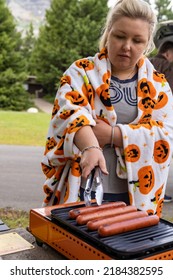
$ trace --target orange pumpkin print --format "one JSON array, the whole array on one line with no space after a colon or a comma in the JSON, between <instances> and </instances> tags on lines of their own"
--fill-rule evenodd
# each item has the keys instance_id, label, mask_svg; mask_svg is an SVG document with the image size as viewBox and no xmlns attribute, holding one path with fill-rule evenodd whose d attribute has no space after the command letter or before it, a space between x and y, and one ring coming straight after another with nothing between
<instances>
[{"instance_id":1,"label":"orange pumpkin print","mask_svg":"<svg viewBox=\"0 0 173 280\"><path fill-rule=\"evenodd\" d=\"M82 106L86 106L88 104L88 100L87 100L86 96L83 95L78 92L79 91L72 90L71 92L67 92L65 96L67 100L68 99L71 103L72 104Z\"/></svg>"},{"instance_id":2,"label":"orange pumpkin print","mask_svg":"<svg viewBox=\"0 0 173 280\"><path fill-rule=\"evenodd\" d=\"M146 97L141 99L138 104L139 108L143 111L152 112L152 111L155 107L156 102L151 97L147 96Z\"/></svg>"},{"instance_id":3,"label":"orange pumpkin print","mask_svg":"<svg viewBox=\"0 0 173 280\"><path fill-rule=\"evenodd\" d=\"M64 120L71 116L71 115L75 113L75 110L69 110L63 109L60 113L60 115L59 115L61 119L65 119Z\"/></svg>"},{"instance_id":4,"label":"orange pumpkin print","mask_svg":"<svg viewBox=\"0 0 173 280\"><path fill-rule=\"evenodd\" d=\"M152 116L150 112L150 111L149 109L147 113L147 111L144 112L139 121L139 123L146 123L150 122L151 118L152 118Z\"/></svg>"},{"instance_id":5,"label":"orange pumpkin print","mask_svg":"<svg viewBox=\"0 0 173 280\"><path fill-rule=\"evenodd\" d=\"M108 52L106 48L103 48L100 52L98 56L99 60L101 60L105 58L108 58Z\"/></svg>"},{"instance_id":6,"label":"orange pumpkin print","mask_svg":"<svg viewBox=\"0 0 173 280\"><path fill-rule=\"evenodd\" d=\"M139 183L139 189L141 193L145 195L149 193L152 189L154 187L155 181L154 173L152 167L152 166L148 165L150 166L145 166L139 169L138 173Z\"/></svg>"},{"instance_id":7,"label":"orange pumpkin print","mask_svg":"<svg viewBox=\"0 0 173 280\"><path fill-rule=\"evenodd\" d=\"M61 87L67 83L70 85L71 85L71 77L66 75L64 76L60 79L60 87Z\"/></svg>"},{"instance_id":8,"label":"orange pumpkin print","mask_svg":"<svg viewBox=\"0 0 173 280\"><path fill-rule=\"evenodd\" d=\"M81 117L78 117L74 120L73 121L70 125L68 129L68 132L69 134L74 132L78 131L78 128L79 130L82 126L87 125L89 124L89 120L83 115L79 116Z\"/></svg>"},{"instance_id":9,"label":"orange pumpkin print","mask_svg":"<svg viewBox=\"0 0 173 280\"><path fill-rule=\"evenodd\" d=\"M44 200L45 203L49 203L50 200L53 194L53 192L51 188L49 188L46 184L45 186L44 184L43 189L46 194L46 198Z\"/></svg>"},{"instance_id":10,"label":"orange pumpkin print","mask_svg":"<svg viewBox=\"0 0 173 280\"><path fill-rule=\"evenodd\" d=\"M134 144L131 144L127 146L124 151L125 160L129 162L135 162L139 160L140 156L140 150L138 146Z\"/></svg>"},{"instance_id":11,"label":"orange pumpkin print","mask_svg":"<svg viewBox=\"0 0 173 280\"><path fill-rule=\"evenodd\" d=\"M48 166L42 163L41 162L42 169L44 174L45 174L47 178L51 178L55 173L55 168Z\"/></svg>"},{"instance_id":12,"label":"orange pumpkin print","mask_svg":"<svg viewBox=\"0 0 173 280\"><path fill-rule=\"evenodd\" d=\"M152 166L148 165L150 166L145 166L139 169L138 174L138 180L134 181L129 181L129 184L134 184L135 189L137 187L138 187L140 192L145 195L149 193L152 189L154 187L155 181L154 173L152 167Z\"/></svg>"},{"instance_id":13,"label":"orange pumpkin print","mask_svg":"<svg viewBox=\"0 0 173 280\"><path fill-rule=\"evenodd\" d=\"M77 60L75 64L76 64L77 67L82 68L86 71L91 70L94 68L94 62L93 62L88 59L81 59Z\"/></svg>"},{"instance_id":14,"label":"orange pumpkin print","mask_svg":"<svg viewBox=\"0 0 173 280\"><path fill-rule=\"evenodd\" d=\"M100 85L96 90L96 92L98 95L101 101L107 109L107 110L112 111L114 110L112 104L111 105L110 94L109 88L110 84L110 78L111 74L110 71L107 71L103 76L103 80L104 84Z\"/></svg>"},{"instance_id":15,"label":"orange pumpkin print","mask_svg":"<svg viewBox=\"0 0 173 280\"><path fill-rule=\"evenodd\" d=\"M154 71L153 74L153 78L156 82L165 83L166 81L165 75L164 74L157 71Z\"/></svg>"},{"instance_id":16,"label":"orange pumpkin print","mask_svg":"<svg viewBox=\"0 0 173 280\"><path fill-rule=\"evenodd\" d=\"M162 214L162 212L164 199L163 197L162 199L160 199L157 205L156 212L156 213L160 218Z\"/></svg>"},{"instance_id":17,"label":"orange pumpkin print","mask_svg":"<svg viewBox=\"0 0 173 280\"><path fill-rule=\"evenodd\" d=\"M45 153L46 155L47 153L48 152L53 149L56 145L57 144L56 140L52 137L53 138L48 137L47 139Z\"/></svg>"},{"instance_id":18,"label":"orange pumpkin print","mask_svg":"<svg viewBox=\"0 0 173 280\"><path fill-rule=\"evenodd\" d=\"M52 113L52 118L55 116L60 108L59 104L58 103L58 99L55 99L53 108Z\"/></svg>"},{"instance_id":19,"label":"orange pumpkin print","mask_svg":"<svg viewBox=\"0 0 173 280\"><path fill-rule=\"evenodd\" d=\"M60 165L57 169L54 175L54 177L55 177L57 181L59 181L61 177L65 166L64 165Z\"/></svg>"},{"instance_id":20,"label":"orange pumpkin print","mask_svg":"<svg viewBox=\"0 0 173 280\"><path fill-rule=\"evenodd\" d=\"M64 153L63 149L64 147L64 141L66 134L67 130L66 128L62 136L58 136L57 134L57 138L58 138L61 140L57 143L57 147L55 152L53 153L56 155L63 155ZM64 159L63 157L62 162L65 161L65 157Z\"/></svg>"},{"instance_id":21,"label":"orange pumpkin print","mask_svg":"<svg viewBox=\"0 0 173 280\"><path fill-rule=\"evenodd\" d=\"M76 156L75 156L74 160L71 165L71 171L72 175L77 176L75 177L80 177L81 175L80 159L80 157Z\"/></svg>"},{"instance_id":22,"label":"orange pumpkin print","mask_svg":"<svg viewBox=\"0 0 173 280\"><path fill-rule=\"evenodd\" d=\"M167 103L168 101L168 95L167 97L166 93L162 92L160 92L156 103L154 107L155 110L163 108Z\"/></svg>"},{"instance_id":23,"label":"orange pumpkin print","mask_svg":"<svg viewBox=\"0 0 173 280\"><path fill-rule=\"evenodd\" d=\"M138 62L137 64L138 68L141 68L143 66L144 62L144 58L142 57Z\"/></svg>"},{"instance_id":24,"label":"orange pumpkin print","mask_svg":"<svg viewBox=\"0 0 173 280\"><path fill-rule=\"evenodd\" d=\"M83 84L82 89L82 90L84 94L87 98L89 103L90 104L92 109L94 110L94 101L95 93L93 88L91 84L87 83L89 84Z\"/></svg>"},{"instance_id":25,"label":"orange pumpkin print","mask_svg":"<svg viewBox=\"0 0 173 280\"><path fill-rule=\"evenodd\" d=\"M157 203L158 203L162 194L163 188L164 185L162 185L155 193L155 197L150 201Z\"/></svg>"},{"instance_id":26,"label":"orange pumpkin print","mask_svg":"<svg viewBox=\"0 0 173 280\"><path fill-rule=\"evenodd\" d=\"M159 140L155 142L154 147L154 158L155 162L160 163L164 163L168 158L170 153L170 149L169 144L167 141L163 140Z\"/></svg>"},{"instance_id":27,"label":"orange pumpkin print","mask_svg":"<svg viewBox=\"0 0 173 280\"><path fill-rule=\"evenodd\" d=\"M151 99L155 97L156 95L156 90L151 82L147 81L147 79L141 79L143 80L139 81L138 86L138 96L143 98L150 97Z\"/></svg>"},{"instance_id":28,"label":"orange pumpkin print","mask_svg":"<svg viewBox=\"0 0 173 280\"><path fill-rule=\"evenodd\" d=\"M153 209L148 209L147 211L148 215L154 215L155 214Z\"/></svg>"}]
</instances>

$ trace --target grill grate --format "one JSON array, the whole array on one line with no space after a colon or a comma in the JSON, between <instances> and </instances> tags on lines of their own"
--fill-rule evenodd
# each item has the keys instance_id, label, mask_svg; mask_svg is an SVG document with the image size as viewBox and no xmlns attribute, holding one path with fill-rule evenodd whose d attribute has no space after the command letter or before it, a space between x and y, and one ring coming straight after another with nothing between
<instances>
[{"instance_id":1,"label":"grill grate","mask_svg":"<svg viewBox=\"0 0 173 280\"><path fill-rule=\"evenodd\" d=\"M117 235L106 237L100 237L96 231L88 231L86 225L78 225L75 220L69 219L68 212L72 209L79 207L79 206L70 207L58 208L51 211L52 220L60 226L72 233L79 238L90 244L96 248L106 253L111 257L121 259L138 259L158 253L162 252L171 248L173 248L173 224L165 220L161 219L158 225L137 230L126 233L122 233Z\"/></svg>"}]
</instances>

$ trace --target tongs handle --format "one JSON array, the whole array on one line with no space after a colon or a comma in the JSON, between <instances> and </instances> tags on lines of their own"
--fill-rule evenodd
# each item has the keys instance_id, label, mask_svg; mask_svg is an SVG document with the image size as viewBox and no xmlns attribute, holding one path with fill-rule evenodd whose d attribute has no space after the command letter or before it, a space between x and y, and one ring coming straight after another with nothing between
<instances>
[{"instance_id":1,"label":"tongs handle","mask_svg":"<svg viewBox=\"0 0 173 280\"><path fill-rule=\"evenodd\" d=\"M102 174L100 169L97 165L91 172L87 179L85 188L84 193L84 199L86 206L92 205L91 204L91 193L92 189L95 189L96 199L97 204L101 204L103 196L103 190L101 176Z\"/></svg>"}]
</instances>

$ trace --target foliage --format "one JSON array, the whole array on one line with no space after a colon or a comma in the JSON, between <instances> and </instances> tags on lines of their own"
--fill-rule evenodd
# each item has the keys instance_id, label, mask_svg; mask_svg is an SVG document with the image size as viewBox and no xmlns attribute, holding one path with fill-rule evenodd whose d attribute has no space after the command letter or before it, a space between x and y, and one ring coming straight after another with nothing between
<instances>
[{"instance_id":1,"label":"foliage","mask_svg":"<svg viewBox=\"0 0 173 280\"><path fill-rule=\"evenodd\" d=\"M26 78L26 75L24 71L24 66L22 58L20 52L21 39L20 34L16 31L15 26L14 19L10 12L6 6L4 0L0 0L0 109L8 110L15 110L19 111L27 108L31 105L29 101L28 95L25 90L23 85Z\"/></svg>"},{"instance_id":2,"label":"foliage","mask_svg":"<svg viewBox=\"0 0 173 280\"><path fill-rule=\"evenodd\" d=\"M59 78L66 69L74 60L94 54L98 49L98 40L108 8L106 0L96 1L98 0L52 0L50 9L46 13L46 24L40 28L39 38L37 40L32 56L32 63L34 71L33 75L37 75L38 81L42 83L46 92L54 95Z\"/></svg>"},{"instance_id":3,"label":"foliage","mask_svg":"<svg viewBox=\"0 0 173 280\"><path fill-rule=\"evenodd\" d=\"M29 26L28 30L26 30L25 36L22 38L21 53L23 57L25 64L25 70L30 76L32 73L32 67L30 62L31 56L34 46L36 39L34 35L34 30L32 22L31 22Z\"/></svg>"},{"instance_id":4,"label":"foliage","mask_svg":"<svg viewBox=\"0 0 173 280\"><path fill-rule=\"evenodd\" d=\"M9 228L14 229L12 228L17 228L21 227L22 228L26 228L28 226L29 222L29 216L28 212L21 210L17 210L10 207L5 207L7 208L0 208L0 216L3 221Z\"/></svg>"},{"instance_id":5,"label":"foliage","mask_svg":"<svg viewBox=\"0 0 173 280\"><path fill-rule=\"evenodd\" d=\"M157 16L158 22L169 20L172 20L173 18L173 12L171 8L172 8L172 1L170 0L155 0L155 8L157 11Z\"/></svg>"}]
</instances>

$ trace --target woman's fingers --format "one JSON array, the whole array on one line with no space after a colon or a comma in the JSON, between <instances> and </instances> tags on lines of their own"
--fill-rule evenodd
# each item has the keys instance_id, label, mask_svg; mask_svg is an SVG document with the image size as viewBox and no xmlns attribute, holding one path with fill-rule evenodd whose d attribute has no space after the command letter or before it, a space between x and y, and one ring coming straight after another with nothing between
<instances>
[{"instance_id":1,"label":"woman's fingers","mask_svg":"<svg viewBox=\"0 0 173 280\"><path fill-rule=\"evenodd\" d=\"M106 165L106 162L103 154L100 150L96 149L89 150L85 151L81 158L80 167L81 165L82 173L82 177L86 179L88 179L87 178L93 169L97 166L99 166L102 172L107 175L108 173Z\"/></svg>"}]
</instances>

